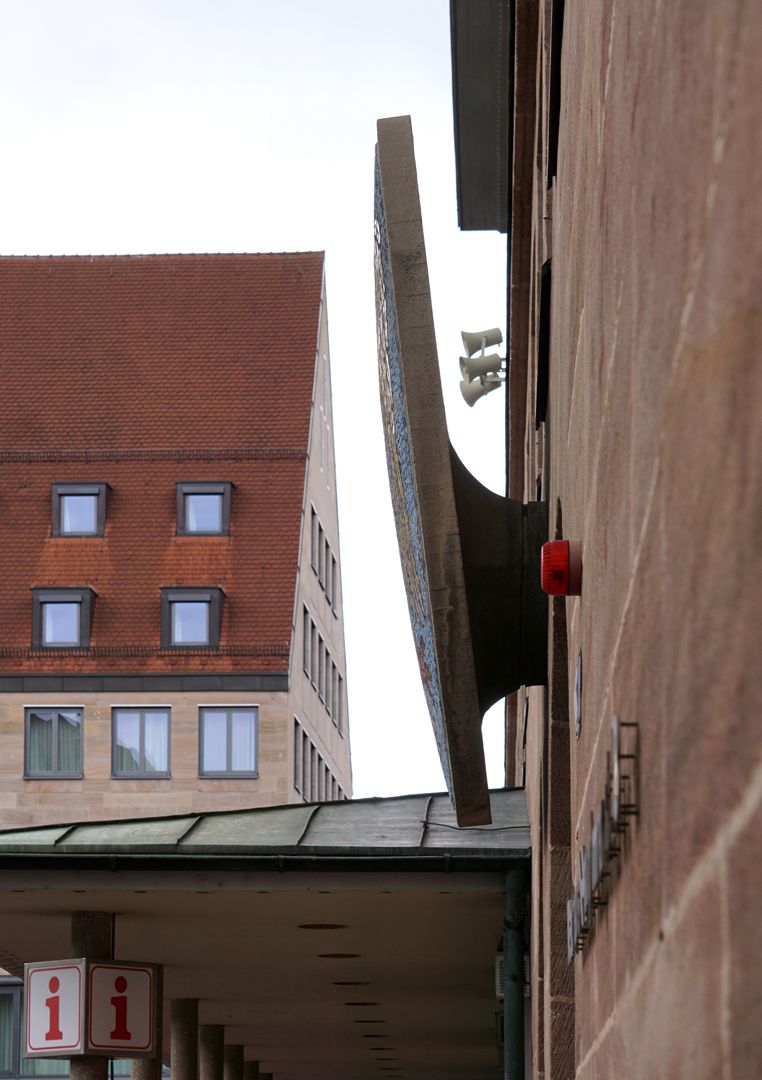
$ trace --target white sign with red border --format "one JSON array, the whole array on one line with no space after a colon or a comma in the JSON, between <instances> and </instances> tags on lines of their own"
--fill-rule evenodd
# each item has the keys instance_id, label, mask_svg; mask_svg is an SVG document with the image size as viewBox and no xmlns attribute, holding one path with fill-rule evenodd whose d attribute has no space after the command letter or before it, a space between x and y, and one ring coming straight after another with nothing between
<instances>
[{"instance_id":1,"label":"white sign with red border","mask_svg":"<svg viewBox=\"0 0 762 1080\"><path fill-rule=\"evenodd\" d=\"M84 1053L84 1007L86 963L83 958L25 965L25 1001L26 1013L25 1036L25 1055L34 1057L78 1055Z\"/></svg>"},{"instance_id":2,"label":"white sign with red border","mask_svg":"<svg viewBox=\"0 0 762 1080\"><path fill-rule=\"evenodd\" d=\"M159 989L159 969L153 965L118 961L89 961L85 959L71 959L25 965L25 1057L77 1057L83 1055L96 1055L112 1057L151 1057L156 1055L157 1001Z\"/></svg>"},{"instance_id":3,"label":"white sign with red border","mask_svg":"<svg viewBox=\"0 0 762 1080\"><path fill-rule=\"evenodd\" d=\"M155 1027L154 1007L155 987L155 969L148 965L125 965L118 963L93 963L89 966L88 981L88 1013L87 1046L90 1052L124 1050L148 1052L154 1051Z\"/></svg>"}]
</instances>

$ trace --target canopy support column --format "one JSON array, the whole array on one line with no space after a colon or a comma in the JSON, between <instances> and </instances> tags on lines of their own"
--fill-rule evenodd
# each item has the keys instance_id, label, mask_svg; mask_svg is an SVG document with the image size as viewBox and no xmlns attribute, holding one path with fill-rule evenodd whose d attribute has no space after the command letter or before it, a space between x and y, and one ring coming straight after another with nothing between
<instances>
[{"instance_id":1,"label":"canopy support column","mask_svg":"<svg viewBox=\"0 0 762 1080\"><path fill-rule=\"evenodd\" d=\"M198 999L180 998L171 1001L171 1034L170 1063L172 1080L199 1080L198 1059Z\"/></svg>"},{"instance_id":2,"label":"canopy support column","mask_svg":"<svg viewBox=\"0 0 762 1080\"><path fill-rule=\"evenodd\" d=\"M113 959L113 916L111 912L88 911L72 912L71 921L71 946L72 956L101 961ZM108 1058L87 1055L82 1057L72 1058L70 1062L70 1080L107 1080L108 1072Z\"/></svg>"}]
</instances>

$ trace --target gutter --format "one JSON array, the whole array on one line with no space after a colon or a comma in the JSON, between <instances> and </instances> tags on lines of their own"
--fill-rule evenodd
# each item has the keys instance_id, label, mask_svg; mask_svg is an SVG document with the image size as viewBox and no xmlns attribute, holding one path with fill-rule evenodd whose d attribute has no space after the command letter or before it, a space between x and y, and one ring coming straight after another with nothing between
<instances>
[{"instance_id":1,"label":"gutter","mask_svg":"<svg viewBox=\"0 0 762 1080\"><path fill-rule=\"evenodd\" d=\"M86 871L103 870L115 873L122 871L205 871L332 872L371 872L505 873L523 866L531 855L528 847L523 849L470 856L439 853L435 855L409 856L391 853L387 855L370 854L350 856L334 853L327 855L291 855L280 853L273 855L218 854L118 853L104 851L95 853L60 853L20 852L9 855L0 852L0 871L19 869L30 870Z\"/></svg>"}]
</instances>

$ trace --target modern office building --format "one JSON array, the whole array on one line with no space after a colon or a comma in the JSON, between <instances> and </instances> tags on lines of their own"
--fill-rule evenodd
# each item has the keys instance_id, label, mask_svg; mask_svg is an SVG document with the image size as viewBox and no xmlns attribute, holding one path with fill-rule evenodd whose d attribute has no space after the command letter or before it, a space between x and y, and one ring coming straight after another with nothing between
<instances>
[{"instance_id":1,"label":"modern office building","mask_svg":"<svg viewBox=\"0 0 762 1080\"><path fill-rule=\"evenodd\" d=\"M4 599L0 633L0 818L4 826L180 813L347 798L351 783L323 253L36 258L0 258L0 350L4 403L0 439L0 557Z\"/></svg>"},{"instance_id":2,"label":"modern office building","mask_svg":"<svg viewBox=\"0 0 762 1080\"><path fill-rule=\"evenodd\" d=\"M499 688L506 693L507 783L526 790L533 841L526 938L531 987L524 1074L553 1080L639 1077L752 1078L762 1069L760 935L756 910L762 879L758 835L762 803L761 679L756 627L760 605L761 319L762 160L759 152L761 19L742 0L638 4L453 0L452 12L455 131L460 226L507 234L508 302L501 319L508 356L463 379L472 404L485 391L506 392L506 499L489 507L447 448L432 382L437 370L422 234L417 236L411 138L403 117L378 125L382 214L377 227L382 400L392 402L390 469L399 471L398 528L421 670L459 818L489 813L475 715ZM538 600L524 571L540 554L529 523L545 508L544 555L546 667L529 671L526 660L541 658L533 638ZM489 574L503 598L504 623L491 620ZM490 639L502 650L502 683Z\"/></svg>"}]
</instances>

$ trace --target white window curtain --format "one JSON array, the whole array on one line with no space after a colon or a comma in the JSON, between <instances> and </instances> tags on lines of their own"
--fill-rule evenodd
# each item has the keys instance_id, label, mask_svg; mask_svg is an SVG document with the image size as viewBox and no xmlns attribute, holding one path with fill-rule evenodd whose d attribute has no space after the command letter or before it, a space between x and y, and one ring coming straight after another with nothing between
<instances>
[{"instance_id":1,"label":"white window curtain","mask_svg":"<svg viewBox=\"0 0 762 1080\"><path fill-rule=\"evenodd\" d=\"M144 716L144 767L146 772L168 772L168 762L169 713L165 711L147 711Z\"/></svg>"},{"instance_id":2,"label":"white window curtain","mask_svg":"<svg viewBox=\"0 0 762 1080\"><path fill-rule=\"evenodd\" d=\"M204 772L227 772L227 715L226 710L215 710L209 709L204 711L203 718L203 760L202 764Z\"/></svg>"},{"instance_id":3,"label":"white window curtain","mask_svg":"<svg viewBox=\"0 0 762 1080\"><path fill-rule=\"evenodd\" d=\"M232 771L251 772L255 771L255 732L254 713L249 710L235 710L232 714L232 744L231 765Z\"/></svg>"},{"instance_id":4,"label":"white window curtain","mask_svg":"<svg viewBox=\"0 0 762 1080\"><path fill-rule=\"evenodd\" d=\"M79 772L81 768L81 713L77 711L58 711L58 771L73 773Z\"/></svg>"}]
</instances>

